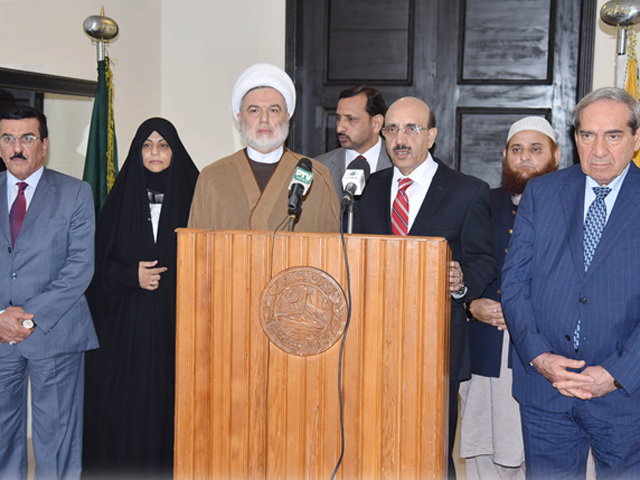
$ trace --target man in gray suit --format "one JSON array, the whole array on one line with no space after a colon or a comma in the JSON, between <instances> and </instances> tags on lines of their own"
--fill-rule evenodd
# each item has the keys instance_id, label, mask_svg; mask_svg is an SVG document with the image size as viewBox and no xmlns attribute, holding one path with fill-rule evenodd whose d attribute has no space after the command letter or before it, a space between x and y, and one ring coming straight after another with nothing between
<instances>
[{"instance_id":1,"label":"man in gray suit","mask_svg":"<svg viewBox=\"0 0 640 480\"><path fill-rule=\"evenodd\" d=\"M8 170L0 174L0 348L0 478L23 479L27 477L26 419L27 415L27 376L32 382L33 440L36 463L36 478L57 479L79 479L81 472L84 366L84 351L97 348L98 343L84 293L93 276L95 214L90 186L84 182L45 168L43 163L49 145L46 119L40 111L27 106L14 106L0 112L0 154Z\"/></svg>"},{"instance_id":2,"label":"man in gray suit","mask_svg":"<svg viewBox=\"0 0 640 480\"><path fill-rule=\"evenodd\" d=\"M317 160L329 168L339 197L343 195L342 178L347 166L355 159L360 156L364 157L370 165L371 173L391 167L392 165L387 153L384 140L379 134L384 124L384 118L387 108L382 94L374 88L364 85L351 88L341 91L336 113L337 124L336 129L340 143L342 147L316 157Z\"/></svg>"}]
</instances>

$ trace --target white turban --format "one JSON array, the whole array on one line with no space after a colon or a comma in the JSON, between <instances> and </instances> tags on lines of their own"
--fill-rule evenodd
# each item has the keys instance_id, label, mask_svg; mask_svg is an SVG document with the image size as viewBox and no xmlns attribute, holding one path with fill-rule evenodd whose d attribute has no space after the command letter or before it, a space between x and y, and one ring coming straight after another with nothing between
<instances>
[{"instance_id":1,"label":"white turban","mask_svg":"<svg viewBox=\"0 0 640 480\"><path fill-rule=\"evenodd\" d=\"M234 116L237 116L241 108L242 100L248 91L257 87L270 87L278 91L284 98L289 115L292 116L296 105L296 94L295 87L290 77L281 69L273 65L263 63L259 63L247 68L238 78L233 88L231 103Z\"/></svg>"},{"instance_id":2,"label":"white turban","mask_svg":"<svg viewBox=\"0 0 640 480\"><path fill-rule=\"evenodd\" d=\"M554 143L556 142L553 128L546 119L538 116L528 116L514 123L511 127L508 134L507 143L508 144L510 140L516 133L527 130L537 131L549 137Z\"/></svg>"}]
</instances>

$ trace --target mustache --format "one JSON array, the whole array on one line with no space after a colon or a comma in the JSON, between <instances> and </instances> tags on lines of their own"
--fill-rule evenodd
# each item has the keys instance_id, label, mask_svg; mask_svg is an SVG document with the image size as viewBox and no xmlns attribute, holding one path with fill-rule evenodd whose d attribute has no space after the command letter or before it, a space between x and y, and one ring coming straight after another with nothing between
<instances>
[{"instance_id":1,"label":"mustache","mask_svg":"<svg viewBox=\"0 0 640 480\"><path fill-rule=\"evenodd\" d=\"M18 152L9 158L12 160L17 158L26 160L26 157L21 153L23 152Z\"/></svg>"},{"instance_id":2,"label":"mustache","mask_svg":"<svg viewBox=\"0 0 640 480\"><path fill-rule=\"evenodd\" d=\"M349 136L346 134L338 134L339 139L340 138L343 138L349 140L351 140Z\"/></svg>"},{"instance_id":3,"label":"mustache","mask_svg":"<svg viewBox=\"0 0 640 480\"><path fill-rule=\"evenodd\" d=\"M411 147L407 145L397 145L393 147L393 152L395 152L399 150L404 150L411 151Z\"/></svg>"},{"instance_id":4,"label":"mustache","mask_svg":"<svg viewBox=\"0 0 640 480\"><path fill-rule=\"evenodd\" d=\"M258 130L267 129L268 129L272 134L274 130L271 125L270 125L266 123L261 123L263 124L258 125L255 130L257 132Z\"/></svg>"}]
</instances>

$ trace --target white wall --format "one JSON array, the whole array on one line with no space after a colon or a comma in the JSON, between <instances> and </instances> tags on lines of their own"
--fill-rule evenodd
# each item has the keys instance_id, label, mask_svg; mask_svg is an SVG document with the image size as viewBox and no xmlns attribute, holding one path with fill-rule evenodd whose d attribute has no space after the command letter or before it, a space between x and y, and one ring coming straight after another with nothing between
<instances>
[{"instance_id":1,"label":"white wall","mask_svg":"<svg viewBox=\"0 0 640 480\"><path fill-rule=\"evenodd\" d=\"M195 163L201 168L216 160L228 155L243 147L230 107L231 90L239 74L250 65L261 62L271 63L284 69L285 55L285 0L238 0L232 1L162 0L162 71L161 102L163 115L175 124L186 147Z\"/></svg>"}]
</instances>

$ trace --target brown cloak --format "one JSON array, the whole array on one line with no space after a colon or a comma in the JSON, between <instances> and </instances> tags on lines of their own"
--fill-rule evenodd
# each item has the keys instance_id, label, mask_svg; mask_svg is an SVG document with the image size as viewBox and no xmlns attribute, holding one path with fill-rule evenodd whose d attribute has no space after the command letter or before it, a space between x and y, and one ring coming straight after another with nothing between
<instances>
[{"instance_id":1,"label":"brown cloak","mask_svg":"<svg viewBox=\"0 0 640 480\"><path fill-rule=\"evenodd\" d=\"M274 231L287 216L288 187L298 162L303 157L285 148L278 165L263 192L259 188L245 150L241 150L208 166L200 172L192 203L188 226L192 228ZM303 200L301 214L295 226L295 232L339 232L340 208L333 181L327 167L312 159L314 177L311 185Z\"/></svg>"}]
</instances>

